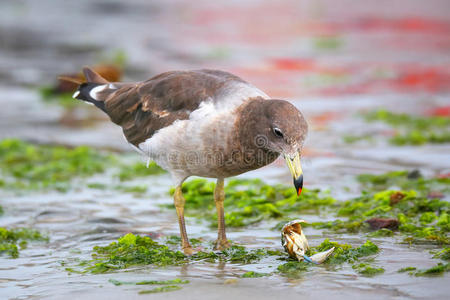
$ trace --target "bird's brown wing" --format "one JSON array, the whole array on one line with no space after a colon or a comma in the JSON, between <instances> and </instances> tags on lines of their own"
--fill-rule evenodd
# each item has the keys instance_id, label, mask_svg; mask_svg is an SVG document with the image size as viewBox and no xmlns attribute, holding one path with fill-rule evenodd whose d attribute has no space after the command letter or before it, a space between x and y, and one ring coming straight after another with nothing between
<instances>
[{"instance_id":1,"label":"bird's brown wing","mask_svg":"<svg viewBox=\"0 0 450 300\"><path fill-rule=\"evenodd\" d=\"M127 141L136 146L148 139L158 130L168 126L177 120L188 119L191 112L197 109L203 101L210 100L214 101L222 88L229 82L245 82L238 77L226 72L214 70L200 70L198 71L183 71L167 72L140 83L133 84L113 83L111 89L105 89L102 96L105 106L105 111L113 122L121 126Z\"/></svg>"}]
</instances>

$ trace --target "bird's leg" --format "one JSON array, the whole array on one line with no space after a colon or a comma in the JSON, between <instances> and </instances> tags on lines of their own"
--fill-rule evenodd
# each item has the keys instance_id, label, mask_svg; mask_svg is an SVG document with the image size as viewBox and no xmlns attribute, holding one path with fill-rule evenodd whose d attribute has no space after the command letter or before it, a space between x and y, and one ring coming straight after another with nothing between
<instances>
[{"instance_id":1,"label":"bird's leg","mask_svg":"<svg viewBox=\"0 0 450 300\"><path fill-rule=\"evenodd\" d=\"M231 247L226 237L225 227L224 210L224 206L223 204L225 196L224 189L224 178L218 178L214 193L214 198L217 211L218 223L218 238L216 242L215 249L218 250L222 250L226 248Z\"/></svg>"},{"instance_id":2,"label":"bird's leg","mask_svg":"<svg viewBox=\"0 0 450 300\"><path fill-rule=\"evenodd\" d=\"M182 246L183 252L187 255L191 255L193 254L193 250L189 242L187 235L185 224L184 215L184 211L185 199L183 196L182 192L181 183L180 185L176 187L174 195L174 203L176 210L180 229L180 233L182 242Z\"/></svg>"}]
</instances>

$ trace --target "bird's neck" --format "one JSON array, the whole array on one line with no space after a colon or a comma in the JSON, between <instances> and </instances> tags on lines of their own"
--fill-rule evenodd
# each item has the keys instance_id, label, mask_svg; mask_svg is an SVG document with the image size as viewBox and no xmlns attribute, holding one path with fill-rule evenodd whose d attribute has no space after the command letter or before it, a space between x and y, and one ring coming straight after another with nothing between
<instances>
[{"instance_id":1,"label":"bird's neck","mask_svg":"<svg viewBox=\"0 0 450 300\"><path fill-rule=\"evenodd\" d=\"M237 117L234 126L234 131L239 134L233 136L231 143L233 150L239 152L241 159L245 160L250 169L255 169L266 165L274 161L279 155L279 153L273 152L266 148L268 141L266 135L258 132L258 121L261 113L258 110L262 101L267 101L262 98L252 98L237 108Z\"/></svg>"}]
</instances>

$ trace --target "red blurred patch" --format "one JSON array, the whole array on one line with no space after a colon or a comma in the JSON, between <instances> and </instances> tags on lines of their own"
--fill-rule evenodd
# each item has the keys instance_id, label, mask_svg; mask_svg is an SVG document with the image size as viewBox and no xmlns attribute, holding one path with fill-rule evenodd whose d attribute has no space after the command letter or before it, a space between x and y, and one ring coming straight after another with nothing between
<instances>
[{"instance_id":1,"label":"red blurred patch","mask_svg":"<svg viewBox=\"0 0 450 300\"><path fill-rule=\"evenodd\" d=\"M290 70L309 71L313 70L317 67L314 61L309 59L305 59L285 58L275 58L277 59L272 59L272 64L276 69L285 70Z\"/></svg>"},{"instance_id":2,"label":"red blurred patch","mask_svg":"<svg viewBox=\"0 0 450 300\"><path fill-rule=\"evenodd\" d=\"M329 112L324 112L320 114L316 115L312 117L312 122L316 124L315 125L319 126L323 126L330 122L331 121L336 120L340 118L342 118L342 113L327 111Z\"/></svg>"},{"instance_id":3,"label":"red blurred patch","mask_svg":"<svg viewBox=\"0 0 450 300\"><path fill-rule=\"evenodd\" d=\"M396 19L391 19L373 17L369 18L360 19L355 25L357 26L351 26L362 30L385 31L393 32L394 31L400 31L412 33L424 33L424 32L432 34L446 34L450 33L450 23L442 21L418 17L408 17Z\"/></svg>"},{"instance_id":4,"label":"red blurred patch","mask_svg":"<svg viewBox=\"0 0 450 300\"><path fill-rule=\"evenodd\" d=\"M450 89L450 76L448 72L434 68L426 68L422 69L418 68L418 69L409 70L403 73L397 80L392 82L400 88L404 88L406 89L410 88L421 89L432 92L443 91Z\"/></svg>"},{"instance_id":5,"label":"red blurred patch","mask_svg":"<svg viewBox=\"0 0 450 300\"><path fill-rule=\"evenodd\" d=\"M429 113L429 115L434 116L449 117L450 115L450 106L442 106L444 107L439 107L432 109Z\"/></svg>"}]
</instances>

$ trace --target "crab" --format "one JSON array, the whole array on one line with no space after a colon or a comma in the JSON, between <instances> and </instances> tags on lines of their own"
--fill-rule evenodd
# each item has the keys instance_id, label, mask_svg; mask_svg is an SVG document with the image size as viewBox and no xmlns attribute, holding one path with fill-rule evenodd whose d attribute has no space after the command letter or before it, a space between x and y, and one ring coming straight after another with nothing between
<instances>
[{"instance_id":1,"label":"crab","mask_svg":"<svg viewBox=\"0 0 450 300\"><path fill-rule=\"evenodd\" d=\"M333 252L335 248L333 247L328 250L317 253L311 256L307 256L306 253L310 248L309 247L308 241L302 230L301 223L308 223L304 220L298 219L289 222L282 227L281 233L281 237L282 245L291 257L300 261L305 261L316 264L320 264L324 262Z\"/></svg>"}]
</instances>

